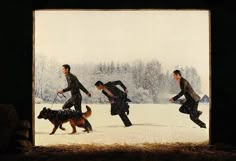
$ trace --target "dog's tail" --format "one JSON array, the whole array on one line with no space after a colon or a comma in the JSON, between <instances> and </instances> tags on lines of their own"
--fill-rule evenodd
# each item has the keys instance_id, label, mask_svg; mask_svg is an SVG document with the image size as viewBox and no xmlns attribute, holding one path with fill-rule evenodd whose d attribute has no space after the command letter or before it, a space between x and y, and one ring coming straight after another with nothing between
<instances>
[{"instance_id":1,"label":"dog's tail","mask_svg":"<svg viewBox=\"0 0 236 161\"><path fill-rule=\"evenodd\" d=\"M83 113L83 116L84 118L88 118L90 115L91 117L92 111L90 107L86 105L86 107L87 111Z\"/></svg>"}]
</instances>

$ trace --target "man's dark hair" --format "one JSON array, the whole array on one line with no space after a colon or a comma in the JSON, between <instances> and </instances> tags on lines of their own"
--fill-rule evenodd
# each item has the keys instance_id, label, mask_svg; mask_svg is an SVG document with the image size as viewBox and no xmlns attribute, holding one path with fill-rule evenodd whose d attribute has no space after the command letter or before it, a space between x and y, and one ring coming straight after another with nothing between
<instances>
[{"instance_id":1,"label":"man's dark hair","mask_svg":"<svg viewBox=\"0 0 236 161\"><path fill-rule=\"evenodd\" d=\"M95 84L95 86L104 85L103 82L99 81L98 80Z\"/></svg>"},{"instance_id":2,"label":"man's dark hair","mask_svg":"<svg viewBox=\"0 0 236 161\"><path fill-rule=\"evenodd\" d=\"M180 75L181 77L181 73L180 70L176 70L172 72L176 75Z\"/></svg>"},{"instance_id":3,"label":"man's dark hair","mask_svg":"<svg viewBox=\"0 0 236 161\"><path fill-rule=\"evenodd\" d=\"M63 64L65 65L61 65L66 69L68 69L69 72L70 70L70 65L66 64Z\"/></svg>"}]
</instances>

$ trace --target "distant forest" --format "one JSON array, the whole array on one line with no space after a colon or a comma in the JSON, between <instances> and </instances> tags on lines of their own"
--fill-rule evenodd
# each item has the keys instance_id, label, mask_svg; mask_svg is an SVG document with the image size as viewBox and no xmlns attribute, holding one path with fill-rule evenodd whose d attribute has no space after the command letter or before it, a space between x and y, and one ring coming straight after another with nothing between
<instances>
[{"instance_id":1,"label":"distant forest","mask_svg":"<svg viewBox=\"0 0 236 161\"><path fill-rule=\"evenodd\" d=\"M91 98L88 97L81 91L83 98L82 103L107 103L107 100L101 92L97 90L94 84L98 79L105 83L109 81L121 80L125 84L129 91L128 96L132 101L132 103L140 104L141 103L167 103L169 96L173 96L181 90L172 76L172 71L163 71L161 63L157 60L145 62L141 60L132 63L102 62L95 64L84 63L78 61L78 64L71 64L71 71L87 89L91 92L92 96ZM56 96L57 90L67 87L66 79L61 70L62 65L54 60L42 55L36 54L35 57L35 100L38 102L52 102ZM179 67L177 65L175 69L181 70L182 76L188 80L197 93L201 94L201 79L196 69L192 67ZM65 94L67 98L59 97L60 95L56 98L55 102L62 103L66 101L70 96L70 92L66 92Z\"/></svg>"}]
</instances>

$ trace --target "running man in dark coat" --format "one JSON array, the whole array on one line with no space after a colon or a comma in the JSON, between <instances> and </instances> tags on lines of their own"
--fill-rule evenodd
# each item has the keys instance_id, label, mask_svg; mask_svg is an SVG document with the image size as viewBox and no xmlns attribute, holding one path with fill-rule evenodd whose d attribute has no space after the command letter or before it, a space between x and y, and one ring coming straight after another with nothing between
<instances>
[{"instance_id":1,"label":"running man in dark coat","mask_svg":"<svg viewBox=\"0 0 236 161\"><path fill-rule=\"evenodd\" d=\"M57 92L61 94L68 91L71 91L71 98L66 101L62 108L65 109L71 108L73 105L76 111L82 112L81 108L82 96L80 92L81 89L88 97L91 97L91 95L88 91L80 82L75 75L73 75L70 71L70 66L68 64L64 64L63 66L62 64L62 72L65 74L68 85L68 87L64 89L60 90Z\"/></svg>"},{"instance_id":2,"label":"running man in dark coat","mask_svg":"<svg viewBox=\"0 0 236 161\"><path fill-rule=\"evenodd\" d=\"M111 105L111 115L119 115L121 119L126 127L131 126L132 124L127 116L129 113L129 107L128 102L131 102L131 100L127 98L127 95L128 91L126 87L122 82L118 80L118 81L109 82L105 84L103 82L99 81L96 82L95 85L96 86L98 90L102 90L102 92L108 99ZM120 85L123 88L124 92L117 87L116 86L116 85Z\"/></svg>"},{"instance_id":3,"label":"running man in dark coat","mask_svg":"<svg viewBox=\"0 0 236 161\"><path fill-rule=\"evenodd\" d=\"M178 94L174 97L169 99L170 102L173 102L180 98L183 94L185 96L186 100L183 104L179 109L180 112L191 115L190 116L190 119L195 123L202 128L206 128L206 124L199 119L199 116L203 113L200 111L198 111L198 104L200 100L200 96L197 94L195 92L188 81L181 76L181 72L179 70L175 70L173 73L173 76L175 80L179 83L180 87L181 90L179 94Z\"/></svg>"}]
</instances>

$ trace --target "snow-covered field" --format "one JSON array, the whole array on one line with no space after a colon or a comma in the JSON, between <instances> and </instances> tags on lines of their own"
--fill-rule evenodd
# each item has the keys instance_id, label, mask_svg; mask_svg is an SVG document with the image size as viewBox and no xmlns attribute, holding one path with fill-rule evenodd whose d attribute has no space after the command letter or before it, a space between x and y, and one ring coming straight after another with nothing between
<instances>
[{"instance_id":1,"label":"snow-covered field","mask_svg":"<svg viewBox=\"0 0 236 161\"><path fill-rule=\"evenodd\" d=\"M82 128L77 128L77 133L73 134L69 134L72 130L70 124L66 122L63 126L67 129L64 131L58 129L54 135L48 135L52 131L53 125L47 120L37 118L37 117L43 107L51 108L51 104L35 104L35 145L48 145L65 144L69 145L76 144L115 144L113 143L122 144L130 144L153 143L163 143L186 142L199 142L208 141L209 137L209 104L205 104L199 103L199 110L203 111L203 113L200 117L201 120L206 123L207 127L206 129L198 127L197 125L190 120L189 115L180 113L178 110L181 105L175 104L130 104L130 113L128 116L133 124L131 127L125 127L118 115L114 116L110 115L110 104L88 104L92 110L92 115L88 119L93 128L93 132L88 133L84 132ZM61 109L62 104L54 104L51 109ZM85 104L82 104L82 111L86 111Z\"/></svg>"}]
</instances>

